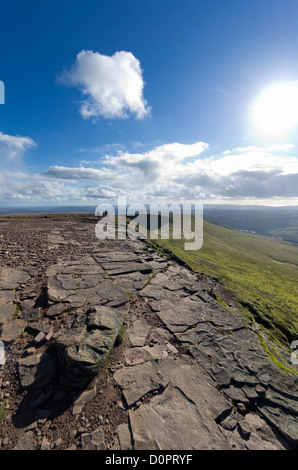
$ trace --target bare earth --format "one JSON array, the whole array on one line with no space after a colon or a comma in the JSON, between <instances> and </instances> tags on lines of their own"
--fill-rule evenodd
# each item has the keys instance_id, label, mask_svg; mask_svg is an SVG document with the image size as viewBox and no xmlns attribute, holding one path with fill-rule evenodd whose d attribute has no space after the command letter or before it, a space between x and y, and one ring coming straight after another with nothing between
<instances>
[{"instance_id":1,"label":"bare earth","mask_svg":"<svg viewBox=\"0 0 298 470\"><path fill-rule=\"evenodd\" d=\"M139 240L98 240L95 235L95 218L75 216L0 217L0 339L5 346L5 364L0 367L0 449L18 449L151 450L296 449L298 441L298 406L297 377L290 362L290 352L275 345L276 363L264 349L264 341L269 345L269 340L255 324L250 324L238 314L228 293L222 293L230 305L229 309L218 304L209 294L214 282L191 272L187 268L161 256ZM283 363L288 369L280 367L276 362Z\"/></svg>"}]
</instances>

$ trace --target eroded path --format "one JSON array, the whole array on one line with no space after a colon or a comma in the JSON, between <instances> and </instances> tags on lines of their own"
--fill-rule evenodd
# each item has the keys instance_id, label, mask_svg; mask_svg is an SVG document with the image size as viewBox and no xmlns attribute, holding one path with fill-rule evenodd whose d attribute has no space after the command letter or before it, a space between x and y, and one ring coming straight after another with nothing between
<instances>
[{"instance_id":1,"label":"eroded path","mask_svg":"<svg viewBox=\"0 0 298 470\"><path fill-rule=\"evenodd\" d=\"M298 447L298 408L297 375L291 372L290 353L274 346L275 363L265 350L268 340L256 325L247 323L236 311L219 305L210 294L210 280L205 281L184 267L160 255L140 241L98 241L95 236L95 224L91 217L69 217L0 219L1 262L0 267L0 340L4 342L6 363L2 368L1 391L0 440L3 449L164 449L168 450L217 449L285 449Z\"/></svg>"}]
</instances>

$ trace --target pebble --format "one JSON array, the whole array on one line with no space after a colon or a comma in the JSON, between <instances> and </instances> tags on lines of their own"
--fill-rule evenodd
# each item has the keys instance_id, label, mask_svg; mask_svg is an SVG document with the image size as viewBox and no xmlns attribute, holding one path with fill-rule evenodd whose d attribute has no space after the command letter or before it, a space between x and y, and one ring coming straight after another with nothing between
<instances>
[{"instance_id":1,"label":"pebble","mask_svg":"<svg viewBox=\"0 0 298 470\"><path fill-rule=\"evenodd\" d=\"M245 412L246 410L246 408L244 404L240 402L237 404L238 411L239 410L241 412Z\"/></svg>"},{"instance_id":2,"label":"pebble","mask_svg":"<svg viewBox=\"0 0 298 470\"><path fill-rule=\"evenodd\" d=\"M63 439L61 438L59 438L55 440L54 445L56 447L58 447L62 445L63 443Z\"/></svg>"}]
</instances>

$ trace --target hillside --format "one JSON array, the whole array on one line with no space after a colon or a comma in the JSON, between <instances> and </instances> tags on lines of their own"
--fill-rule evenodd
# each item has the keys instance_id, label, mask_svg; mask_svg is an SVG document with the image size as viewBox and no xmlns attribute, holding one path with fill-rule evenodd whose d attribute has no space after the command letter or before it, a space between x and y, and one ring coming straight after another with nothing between
<instances>
[{"instance_id":1,"label":"hillside","mask_svg":"<svg viewBox=\"0 0 298 470\"><path fill-rule=\"evenodd\" d=\"M211 206L204 208L204 215L206 220L210 222L218 225L243 231L254 232L258 234L267 236L298 244L298 211L297 207L265 207L249 206L245 208L235 206L232 208L220 208Z\"/></svg>"},{"instance_id":2,"label":"hillside","mask_svg":"<svg viewBox=\"0 0 298 470\"><path fill-rule=\"evenodd\" d=\"M0 446L1 450L148 450L265 450L298 449L297 406L298 372L290 359L289 349L273 343L259 326L240 314L233 297L213 278L193 272L178 261L152 249L144 241L127 239L100 240L95 236L96 218L67 215L63 217L29 217L2 218L0 226L1 253L0 268L0 338L4 360L0 366ZM248 245L251 238L213 226L205 226L205 248L199 253L187 253L190 260L196 261L199 272L206 268L219 271L226 265L230 274L242 265L247 277L249 257L245 258L238 241L245 240L246 251L256 249ZM253 260L257 272L257 261L266 250L261 247ZM229 233L239 237L231 241ZM253 287L243 294L251 295ZM295 325L288 322L289 329Z\"/></svg>"},{"instance_id":3,"label":"hillside","mask_svg":"<svg viewBox=\"0 0 298 470\"><path fill-rule=\"evenodd\" d=\"M240 308L247 314L261 324L274 335L275 339L291 343L298 335L298 288L297 284L298 266L298 247L289 243L272 239L264 236L249 234L217 226L204 220L204 236L203 247L197 251L184 251L184 240L160 240L159 244L185 262L196 272L218 279L233 295ZM219 291L213 295L221 302Z\"/></svg>"}]
</instances>

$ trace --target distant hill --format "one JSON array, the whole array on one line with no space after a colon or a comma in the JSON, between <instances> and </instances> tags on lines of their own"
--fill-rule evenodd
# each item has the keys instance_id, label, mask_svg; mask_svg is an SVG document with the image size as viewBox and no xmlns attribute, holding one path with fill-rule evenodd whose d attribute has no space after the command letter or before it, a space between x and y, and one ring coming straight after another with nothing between
<instances>
[{"instance_id":1,"label":"distant hill","mask_svg":"<svg viewBox=\"0 0 298 470\"><path fill-rule=\"evenodd\" d=\"M217 225L242 231L251 232L292 242L298 245L298 207L258 207L254 206L247 208L247 206L241 207L240 206L231 208L206 206L204 209L204 216L205 220Z\"/></svg>"},{"instance_id":2,"label":"distant hill","mask_svg":"<svg viewBox=\"0 0 298 470\"><path fill-rule=\"evenodd\" d=\"M23 207L0 208L0 215L19 214L41 214L62 213L93 213L94 215L95 206L43 206Z\"/></svg>"}]
</instances>

